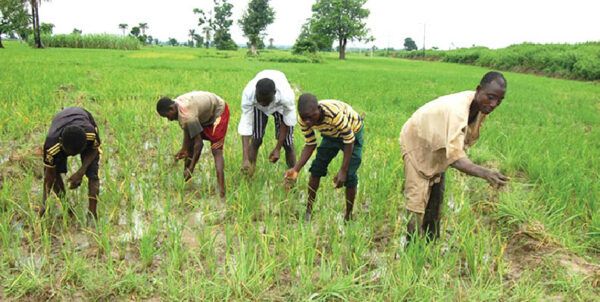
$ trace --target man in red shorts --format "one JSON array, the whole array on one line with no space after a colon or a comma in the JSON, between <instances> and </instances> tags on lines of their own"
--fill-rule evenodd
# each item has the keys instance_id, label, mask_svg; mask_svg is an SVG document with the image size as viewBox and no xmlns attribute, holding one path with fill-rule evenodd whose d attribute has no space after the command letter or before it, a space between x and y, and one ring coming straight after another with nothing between
<instances>
[{"instance_id":1,"label":"man in red shorts","mask_svg":"<svg viewBox=\"0 0 600 302\"><path fill-rule=\"evenodd\" d=\"M175 162L185 157L184 172L184 177L187 182L190 179L200 155L203 147L203 140L209 140L211 143L211 150L214 157L219 189L221 198L225 199L224 166L223 147L228 125L230 115L228 106L223 99L213 93L201 91L194 91L177 97L173 100L167 97L161 98L157 103L157 111L159 115L166 118L170 121L178 120L179 123L184 132L183 142L183 146L179 152L175 155Z\"/></svg>"}]
</instances>

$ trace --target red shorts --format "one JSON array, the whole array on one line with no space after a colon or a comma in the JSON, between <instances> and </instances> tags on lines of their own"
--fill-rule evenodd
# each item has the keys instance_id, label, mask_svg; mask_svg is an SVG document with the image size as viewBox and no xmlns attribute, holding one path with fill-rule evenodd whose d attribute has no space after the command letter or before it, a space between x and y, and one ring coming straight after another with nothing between
<instances>
[{"instance_id":1,"label":"red shorts","mask_svg":"<svg viewBox=\"0 0 600 302\"><path fill-rule=\"evenodd\" d=\"M213 124L205 128L201 133L202 139L211 141L211 149L218 150L222 150L223 148L225 138L227 131L230 114L227 104L225 104L224 110L221 116L215 120Z\"/></svg>"}]
</instances>

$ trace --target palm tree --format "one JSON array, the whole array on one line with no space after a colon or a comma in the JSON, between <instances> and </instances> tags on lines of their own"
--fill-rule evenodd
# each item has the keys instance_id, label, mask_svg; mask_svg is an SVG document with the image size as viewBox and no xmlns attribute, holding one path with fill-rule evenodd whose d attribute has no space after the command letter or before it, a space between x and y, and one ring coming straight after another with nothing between
<instances>
[{"instance_id":1,"label":"palm tree","mask_svg":"<svg viewBox=\"0 0 600 302\"><path fill-rule=\"evenodd\" d=\"M188 35L190 38L190 47L193 47L194 45L194 38L196 35L195 29L190 29Z\"/></svg>"},{"instance_id":2,"label":"palm tree","mask_svg":"<svg viewBox=\"0 0 600 302\"><path fill-rule=\"evenodd\" d=\"M30 6L31 4L32 14L32 24L35 42L34 45L37 48L44 48L44 47L41 40L40 30L39 13L39 8L40 0L29 0Z\"/></svg>"},{"instance_id":3,"label":"palm tree","mask_svg":"<svg viewBox=\"0 0 600 302\"><path fill-rule=\"evenodd\" d=\"M148 27L147 23L139 23L139 27L141 31L141 34L144 35L145 35L145 30L149 28Z\"/></svg>"},{"instance_id":4,"label":"palm tree","mask_svg":"<svg viewBox=\"0 0 600 302\"><path fill-rule=\"evenodd\" d=\"M128 24L121 23L123 24L119 24L119 27L123 32L124 37L126 35L126 31L128 27Z\"/></svg>"},{"instance_id":5,"label":"palm tree","mask_svg":"<svg viewBox=\"0 0 600 302\"><path fill-rule=\"evenodd\" d=\"M205 39L204 44L205 42L205 48L209 48L211 35L212 29L210 26L206 26L202 28L202 31L205 35Z\"/></svg>"}]
</instances>

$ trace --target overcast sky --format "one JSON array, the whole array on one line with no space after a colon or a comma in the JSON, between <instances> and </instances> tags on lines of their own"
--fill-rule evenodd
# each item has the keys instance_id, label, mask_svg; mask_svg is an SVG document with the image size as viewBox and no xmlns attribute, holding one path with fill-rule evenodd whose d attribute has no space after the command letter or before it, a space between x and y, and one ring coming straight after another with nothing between
<instances>
[{"instance_id":1,"label":"overcast sky","mask_svg":"<svg viewBox=\"0 0 600 302\"><path fill-rule=\"evenodd\" d=\"M571 43L600 40L600 0L572 0L566 1L544 0L512 0L496 1L474 0L369 0L365 6L371 11L367 24L376 40L372 43L381 48L387 47L402 48L405 37L413 37L420 49L423 44L424 23L426 48L436 46L443 49L476 45L498 48L521 42L556 43ZM171 36L182 42L187 40L188 29L197 28L197 16L192 13L194 8L209 10L213 5L213 0L95 0L51 0L40 5L40 22L54 23L54 33L70 33L74 28L81 29L84 33L104 33L123 34L117 24L126 23L131 27L142 22L148 23L149 29L147 33L165 42ZM292 45L299 34L301 25L311 16L311 6L316 0L271 0L271 6L276 10L275 22L267 28L267 38L273 38L276 45ZM233 13L234 24L230 30L235 43L246 43L245 38L237 22L246 8L248 0L229 0L234 5ZM365 46L356 41L353 46Z\"/></svg>"}]
</instances>

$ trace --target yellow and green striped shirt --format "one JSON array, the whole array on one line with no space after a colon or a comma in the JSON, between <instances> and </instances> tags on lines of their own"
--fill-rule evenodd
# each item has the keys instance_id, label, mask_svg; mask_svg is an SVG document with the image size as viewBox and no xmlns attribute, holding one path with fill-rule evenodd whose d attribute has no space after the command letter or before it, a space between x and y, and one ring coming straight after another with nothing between
<instances>
[{"instance_id":1,"label":"yellow and green striped shirt","mask_svg":"<svg viewBox=\"0 0 600 302\"><path fill-rule=\"evenodd\" d=\"M321 122L309 128L300 117L298 121L306 140L306 145L316 145L317 142L314 130L319 130L323 136L327 136L335 138L343 138L345 144L349 144L354 142L355 138L354 134L359 131L360 131L363 125L363 120L355 110L353 110L351 106L343 102L335 100L321 100L319 103L319 109L321 110L322 118Z\"/></svg>"}]
</instances>

